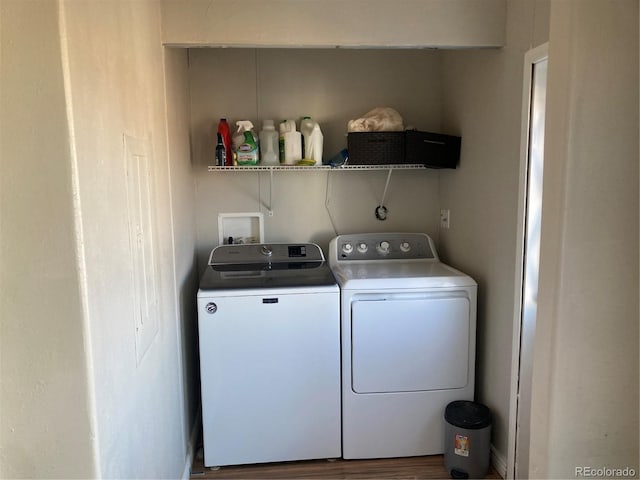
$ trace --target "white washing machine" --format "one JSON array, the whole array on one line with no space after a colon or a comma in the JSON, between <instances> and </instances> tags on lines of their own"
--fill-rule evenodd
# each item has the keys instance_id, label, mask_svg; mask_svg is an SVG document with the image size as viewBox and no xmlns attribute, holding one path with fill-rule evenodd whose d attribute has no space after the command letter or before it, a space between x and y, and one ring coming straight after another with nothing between
<instances>
[{"instance_id":1,"label":"white washing machine","mask_svg":"<svg viewBox=\"0 0 640 480\"><path fill-rule=\"evenodd\" d=\"M444 409L453 400L474 400L474 382L477 284L472 278L440 262L431 238L421 233L371 233L338 236L329 243L329 263L341 288L342 362L342 437L343 457L349 459L395 457L442 454L444 450Z\"/></svg>"},{"instance_id":2,"label":"white washing machine","mask_svg":"<svg viewBox=\"0 0 640 480\"><path fill-rule=\"evenodd\" d=\"M212 251L208 267L202 277L197 297L201 379L204 461L206 466L212 466L341 457L340 376L340 338L339 289L319 247L314 244L221 245Z\"/></svg>"}]
</instances>

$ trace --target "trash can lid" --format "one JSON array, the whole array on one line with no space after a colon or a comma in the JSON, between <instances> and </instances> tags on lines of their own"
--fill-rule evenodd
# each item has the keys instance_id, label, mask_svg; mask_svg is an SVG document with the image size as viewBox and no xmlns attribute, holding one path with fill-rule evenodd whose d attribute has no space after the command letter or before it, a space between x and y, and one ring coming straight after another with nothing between
<instances>
[{"instance_id":1,"label":"trash can lid","mask_svg":"<svg viewBox=\"0 0 640 480\"><path fill-rule=\"evenodd\" d=\"M480 429L492 425L492 416L489 408L482 404L470 401L461 400L449 403L446 407L444 416L446 421L451 424L458 427L468 429Z\"/></svg>"}]
</instances>

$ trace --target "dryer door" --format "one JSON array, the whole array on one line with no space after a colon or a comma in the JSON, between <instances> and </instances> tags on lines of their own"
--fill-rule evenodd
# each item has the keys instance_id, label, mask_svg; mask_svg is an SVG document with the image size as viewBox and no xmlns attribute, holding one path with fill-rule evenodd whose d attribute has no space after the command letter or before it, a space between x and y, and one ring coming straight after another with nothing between
<instances>
[{"instance_id":1,"label":"dryer door","mask_svg":"<svg viewBox=\"0 0 640 480\"><path fill-rule=\"evenodd\" d=\"M404 392L464 388L469 380L469 353L470 303L464 292L454 292L450 294L416 297L391 296L384 299L358 300L352 303L351 345L352 367L352 389L357 393Z\"/></svg>"}]
</instances>

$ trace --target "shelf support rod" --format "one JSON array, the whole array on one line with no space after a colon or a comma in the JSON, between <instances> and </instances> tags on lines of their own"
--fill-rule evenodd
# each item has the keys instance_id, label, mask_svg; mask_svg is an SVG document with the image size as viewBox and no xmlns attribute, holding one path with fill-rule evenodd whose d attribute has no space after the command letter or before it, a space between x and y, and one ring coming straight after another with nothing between
<instances>
[{"instance_id":1,"label":"shelf support rod","mask_svg":"<svg viewBox=\"0 0 640 480\"><path fill-rule=\"evenodd\" d=\"M273 216L272 202L273 182L273 175L274 169L272 166L269 170L270 179L269 192L268 214L269 218Z\"/></svg>"},{"instance_id":2,"label":"shelf support rod","mask_svg":"<svg viewBox=\"0 0 640 480\"><path fill-rule=\"evenodd\" d=\"M380 202L379 206L384 206L384 202L386 197L387 191L390 181L391 176L393 171L393 168L389 168L387 177L383 193L381 202Z\"/></svg>"}]
</instances>

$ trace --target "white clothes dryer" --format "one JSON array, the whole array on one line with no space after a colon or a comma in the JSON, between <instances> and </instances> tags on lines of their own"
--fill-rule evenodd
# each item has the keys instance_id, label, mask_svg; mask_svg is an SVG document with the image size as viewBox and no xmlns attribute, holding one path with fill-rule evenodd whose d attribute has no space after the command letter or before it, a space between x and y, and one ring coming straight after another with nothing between
<instances>
[{"instance_id":1,"label":"white clothes dryer","mask_svg":"<svg viewBox=\"0 0 640 480\"><path fill-rule=\"evenodd\" d=\"M440 262L431 238L422 233L371 233L341 235L331 240L329 248L329 263L341 289L342 407L342 454L346 459L396 457L440 454L444 453L445 406L453 400L474 400L475 343L477 284L472 278L453 268Z\"/></svg>"}]
</instances>

